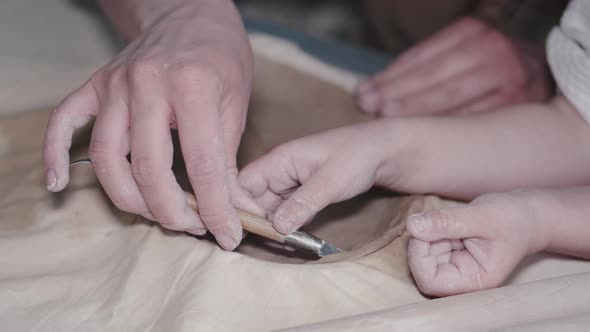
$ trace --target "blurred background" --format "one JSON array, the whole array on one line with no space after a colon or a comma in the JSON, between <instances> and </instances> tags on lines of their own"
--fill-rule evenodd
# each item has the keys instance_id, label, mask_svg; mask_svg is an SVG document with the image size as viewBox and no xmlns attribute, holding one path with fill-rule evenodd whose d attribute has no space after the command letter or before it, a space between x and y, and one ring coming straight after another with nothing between
<instances>
[{"instance_id":1,"label":"blurred background","mask_svg":"<svg viewBox=\"0 0 590 332\"><path fill-rule=\"evenodd\" d=\"M289 29L288 39L296 40L302 48L325 61L361 73L369 74L383 68L396 54L464 15L472 15L483 19L517 37L527 39L543 45L547 32L558 20L568 0L320 0L236 0L250 30L257 26L266 34ZM1 0L0 8L0 66L4 79L0 83L0 114L52 104L84 82L94 70L110 60L125 44L119 39L98 9L95 0ZM335 44L349 46L345 50ZM31 98L32 90L37 97ZM31 91L25 95L21 91Z\"/></svg>"},{"instance_id":2,"label":"blurred background","mask_svg":"<svg viewBox=\"0 0 590 332\"><path fill-rule=\"evenodd\" d=\"M466 15L476 16L517 37L543 43L548 30L557 22L568 0L411 0L283 0L279 1L259 0L236 0L245 18L258 21L273 22L319 38L342 40L357 45L383 51L397 52L426 37L460 17Z\"/></svg>"}]
</instances>

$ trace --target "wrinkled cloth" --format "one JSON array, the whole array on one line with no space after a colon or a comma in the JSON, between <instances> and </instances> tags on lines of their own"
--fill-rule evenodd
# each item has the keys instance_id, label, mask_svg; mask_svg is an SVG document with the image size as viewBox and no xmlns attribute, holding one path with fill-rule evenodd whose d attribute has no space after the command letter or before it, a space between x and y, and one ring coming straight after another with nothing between
<instances>
[{"instance_id":1,"label":"wrinkled cloth","mask_svg":"<svg viewBox=\"0 0 590 332\"><path fill-rule=\"evenodd\" d=\"M270 246L254 236L248 236L235 254L224 252L212 241L165 230L138 217L116 211L98 185L90 166L73 167L71 181L65 193L56 195L45 192L40 150L48 110L106 60L111 49L85 15L67 8L65 0L11 0L0 3L0 69L10 75L0 75L0 111L5 115L0 117L0 321L5 331L262 331L301 326L305 329L353 325L354 330L474 331L513 327L519 331L541 317L550 326L582 326L587 319L590 263L557 256L535 255L523 262L504 288L430 301L418 292L407 269L404 219L408 214L452 204L434 197L400 196L378 190L326 209L305 229L346 249L347 253L317 260ZM328 128L371 119L356 111L350 91L359 78L351 73L322 64L287 42L264 36L251 36L256 55L256 79L247 126L239 158L242 165L282 141ZM71 151L74 158L86 156L88 131L82 131ZM24 45L16 43L22 38L28 38Z\"/></svg>"},{"instance_id":2,"label":"wrinkled cloth","mask_svg":"<svg viewBox=\"0 0 590 332\"><path fill-rule=\"evenodd\" d=\"M560 24L551 31L547 41L547 58L554 77L560 90L569 102L573 104L586 121L590 123L590 1L584 0L572 0L562 17Z\"/></svg>"},{"instance_id":3,"label":"wrinkled cloth","mask_svg":"<svg viewBox=\"0 0 590 332\"><path fill-rule=\"evenodd\" d=\"M414 286L406 263L404 224L407 215L439 206L438 198L409 197L376 191L326 210L308 230L346 249L347 253L317 261L284 255L253 236L235 253L224 252L212 241L166 230L139 217L117 211L100 189L90 166L73 166L72 182L65 193L58 195L47 193L43 186L43 175L39 152L47 110L6 117L0 121L0 131L7 142L0 170L0 221L0 267L0 319L8 330L103 330L144 330L203 331L268 330L324 320L425 300ZM256 63L256 82L246 131L240 151L240 163L256 158L274 145L297 136L367 119L355 107L351 96L343 90L259 57ZM72 153L75 157L85 155L88 132L82 131L75 141ZM315 101L302 107L302 100ZM273 82L275 77L283 77L280 82ZM306 263L297 265L286 262Z\"/></svg>"},{"instance_id":4,"label":"wrinkled cloth","mask_svg":"<svg viewBox=\"0 0 590 332\"><path fill-rule=\"evenodd\" d=\"M380 191L374 191L326 209L306 230L342 247L347 253L314 260L274 248L254 236L248 237L236 253L224 252L212 241L166 230L139 217L117 211L98 186L90 166L72 167L72 182L65 193L56 196L45 191L39 152L47 110L3 116L0 122L0 134L4 148L0 165L0 281L0 319L7 330L16 331L128 330L133 331L255 331L279 329L397 308L446 308L426 299L417 290L407 267L406 250L408 237L404 230L405 219L410 214L456 203L444 202L435 197L402 196ZM280 142L329 128L370 119L356 110L352 96L342 88L257 55L255 85L245 134L239 154L240 164L246 163ZM410 323L432 327L444 322L449 329L466 324L458 318L460 309L489 297L486 291L462 301L460 296L452 301L460 306L446 318L437 314L438 320L419 315ZM524 310L522 314L486 324L485 328L519 324L533 313ZM72 153L74 158L86 155L88 131L81 131L75 141ZM524 288L519 292L500 290L501 295L492 296L516 305L522 300L510 294L529 294ZM509 283L536 279L521 271ZM562 264L572 272L573 260L563 260ZM525 271L535 270L525 264ZM565 271L551 271L561 276ZM484 309L474 313L489 314ZM554 298L560 296L551 288ZM320 65L303 61L308 66Z\"/></svg>"}]
</instances>

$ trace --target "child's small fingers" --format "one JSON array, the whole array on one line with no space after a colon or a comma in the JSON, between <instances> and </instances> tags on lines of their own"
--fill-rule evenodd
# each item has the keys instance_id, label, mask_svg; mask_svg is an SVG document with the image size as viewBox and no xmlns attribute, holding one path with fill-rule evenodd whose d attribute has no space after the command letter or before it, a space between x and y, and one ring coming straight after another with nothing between
<instances>
[{"instance_id":1,"label":"child's small fingers","mask_svg":"<svg viewBox=\"0 0 590 332\"><path fill-rule=\"evenodd\" d=\"M489 225L487 224L488 218L486 213L478 207L466 206L468 207L444 209L413 215L408 218L407 225L407 229L411 235L421 240L430 242L445 239L460 239L468 237L475 237L484 236Z\"/></svg>"},{"instance_id":2,"label":"child's small fingers","mask_svg":"<svg viewBox=\"0 0 590 332\"><path fill-rule=\"evenodd\" d=\"M443 240L435 241L430 244L429 253L431 255L435 255L435 256L439 255L452 251L452 247L449 241L445 239L446 240Z\"/></svg>"},{"instance_id":3,"label":"child's small fingers","mask_svg":"<svg viewBox=\"0 0 590 332\"><path fill-rule=\"evenodd\" d=\"M437 260L437 265L446 264L448 264L450 261L452 254L452 252L446 252L446 253L436 256Z\"/></svg>"},{"instance_id":4,"label":"child's small fingers","mask_svg":"<svg viewBox=\"0 0 590 332\"><path fill-rule=\"evenodd\" d=\"M453 239L449 240L450 245L451 243L452 250L461 250L465 249L465 247L463 241L459 239Z\"/></svg>"},{"instance_id":5,"label":"child's small fingers","mask_svg":"<svg viewBox=\"0 0 590 332\"><path fill-rule=\"evenodd\" d=\"M268 190L256 199L259 204L267 211L275 211L277 208L283 201L283 199L278 195L269 190Z\"/></svg>"},{"instance_id":6,"label":"child's small fingers","mask_svg":"<svg viewBox=\"0 0 590 332\"><path fill-rule=\"evenodd\" d=\"M357 194L355 186L350 187L350 182L354 182L352 173L356 173L356 170L344 170L340 168L338 163L333 163L329 165L325 165L314 174L303 182L299 188L294 191L288 199L277 208L273 221L276 228L279 232L286 234L291 233L312 219L317 213L330 204L338 202Z\"/></svg>"},{"instance_id":7,"label":"child's small fingers","mask_svg":"<svg viewBox=\"0 0 590 332\"><path fill-rule=\"evenodd\" d=\"M297 170L290 157L294 153L289 146L283 145L272 150L264 156L249 164L241 170L238 176L239 184L245 189L251 193L254 198L258 198L268 190L277 194L281 194L299 186L301 179L297 178Z\"/></svg>"},{"instance_id":8,"label":"child's small fingers","mask_svg":"<svg viewBox=\"0 0 590 332\"><path fill-rule=\"evenodd\" d=\"M239 186L236 179L230 180L231 196L231 201L233 205L237 208L259 216L265 217L267 215L267 211L263 205L256 199L254 199L250 193L246 190Z\"/></svg>"},{"instance_id":9,"label":"child's small fingers","mask_svg":"<svg viewBox=\"0 0 590 332\"><path fill-rule=\"evenodd\" d=\"M258 160L250 164L240 171L238 178L239 185L250 193L254 198L258 198L266 192L268 188L268 182L260 168L264 165L263 160Z\"/></svg>"},{"instance_id":10,"label":"child's small fingers","mask_svg":"<svg viewBox=\"0 0 590 332\"><path fill-rule=\"evenodd\" d=\"M436 256L429 255L430 243L413 238L411 238L408 245L408 264L411 272L418 286L423 292L428 293L428 290L431 289L432 281L435 276L438 263Z\"/></svg>"}]
</instances>

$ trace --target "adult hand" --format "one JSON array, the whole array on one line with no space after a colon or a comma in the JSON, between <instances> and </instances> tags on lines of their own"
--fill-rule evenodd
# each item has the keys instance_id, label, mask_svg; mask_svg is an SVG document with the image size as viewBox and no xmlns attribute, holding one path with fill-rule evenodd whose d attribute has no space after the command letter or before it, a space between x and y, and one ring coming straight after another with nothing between
<instances>
[{"instance_id":1,"label":"adult hand","mask_svg":"<svg viewBox=\"0 0 590 332\"><path fill-rule=\"evenodd\" d=\"M69 95L50 115L43 152L47 176L47 188L52 191L61 191L69 180L68 166L72 132L96 116L90 146L90 156L98 178L108 195L118 208L157 221L166 228L202 235L209 229L224 249L233 250L241 240L242 228L233 206L259 211L248 199L237 183L236 153L244 127L252 77L252 56L246 36L237 13L231 12L231 19L222 18L218 15L207 15L199 10L184 7L165 13L108 64L99 70L78 90ZM171 170L173 149L170 128L178 129L184 159L190 180L198 201L199 215L186 205L184 195ZM131 164L125 157L131 153Z\"/></svg>"},{"instance_id":2,"label":"adult hand","mask_svg":"<svg viewBox=\"0 0 590 332\"><path fill-rule=\"evenodd\" d=\"M384 70L360 85L357 90L358 103L366 113L379 113L386 116L406 116L428 114L476 112L490 110L509 104L545 100L550 96L552 83L543 50L535 50L520 42L513 40L501 32L474 18L464 18L455 23L403 53Z\"/></svg>"}]
</instances>

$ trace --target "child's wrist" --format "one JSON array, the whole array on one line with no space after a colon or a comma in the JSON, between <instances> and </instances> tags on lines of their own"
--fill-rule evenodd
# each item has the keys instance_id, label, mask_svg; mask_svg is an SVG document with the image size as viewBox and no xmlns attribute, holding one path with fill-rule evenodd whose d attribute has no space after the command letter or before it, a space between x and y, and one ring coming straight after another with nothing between
<instances>
[{"instance_id":1,"label":"child's wrist","mask_svg":"<svg viewBox=\"0 0 590 332\"><path fill-rule=\"evenodd\" d=\"M538 190L525 195L525 202L524 206L529 209L532 220L531 224L533 229L530 231L533 233L531 237L532 241L529 246L529 255L543 251L549 250L554 232L555 221L546 210L553 205L551 191L547 190L547 191Z\"/></svg>"},{"instance_id":2,"label":"child's wrist","mask_svg":"<svg viewBox=\"0 0 590 332\"><path fill-rule=\"evenodd\" d=\"M372 128L378 137L377 139L382 145L380 157L378 157L380 162L375 175L375 184L384 187L394 190L405 190L407 186L406 182L410 174L412 169L416 169L412 165L416 163L417 150L416 148L415 139L411 139L411 132L410 128L404 119L384 119L375 121Z\"/></svg>"}]
</instances>

